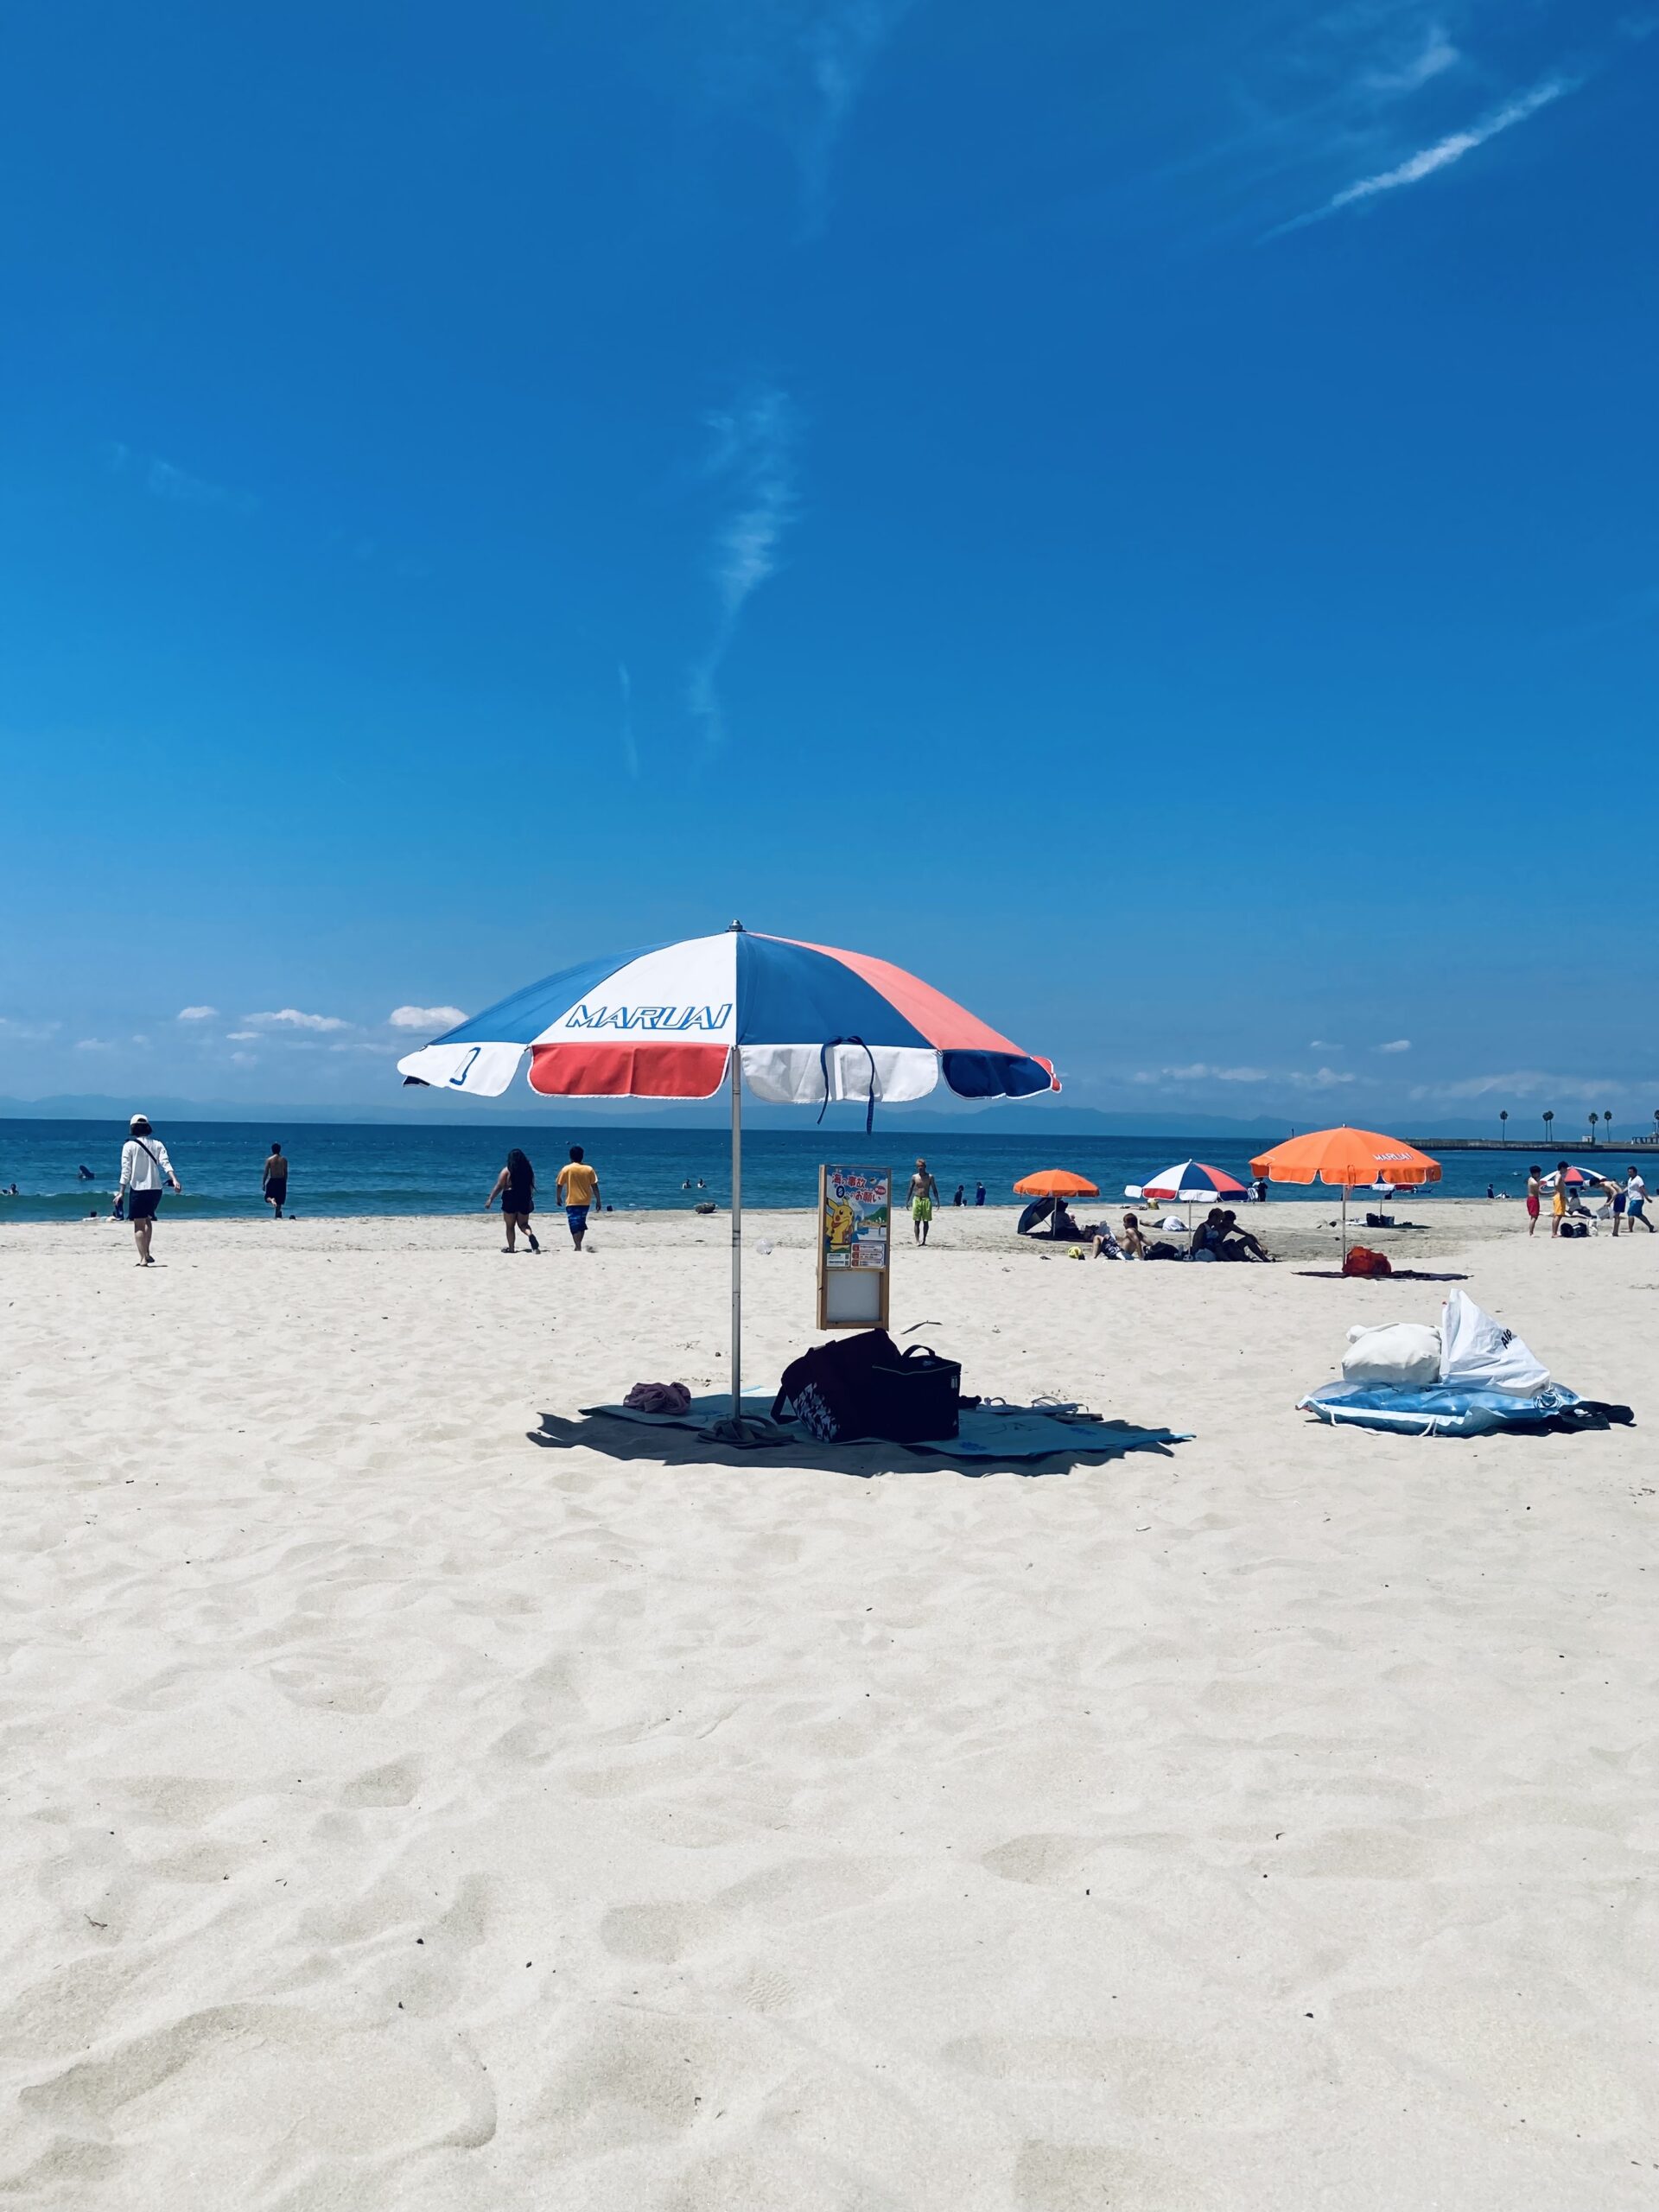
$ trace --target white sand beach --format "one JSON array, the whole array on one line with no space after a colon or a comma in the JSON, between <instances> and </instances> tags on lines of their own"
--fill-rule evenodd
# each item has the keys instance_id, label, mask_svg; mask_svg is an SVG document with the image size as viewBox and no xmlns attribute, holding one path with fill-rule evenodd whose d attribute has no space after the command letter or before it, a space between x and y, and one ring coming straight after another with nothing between
<instances>
[{"instance_id":1,"label":"white sand beach","mask_svg":"<svg viewBox=\"0 0 1659 2212\"><path fill-rule=\"evenodd\" d=\"M575 1411L641 1380L725 1378L727 1222L604 1217L581 1258L550 1218L544 1257L504 1259L493 1220L186 1224L163 1209L149 1272L118 1224L0 1229L5 1539L3 2192L46 2212L1616 2212L1659 2196L1653 1429L1452 1443L1327 1431L1292 1408L1336 1369L1351 1321L1437 1316L1437 1285L1311 1278L1330 1211L1287 1205L1249 1217L1292 1262L1270 1268L1089 1266L1013 1243L1008 1212L940 1216L931 1250L898 1249L893 1325L963 1358L968 1389L1079 1397L1103 1414L1195 1433L1170 1455L977 1479L924 1461L874 1478L628 1433L613 1454L568 1439ZM1395 1262L1456 1273L1571 1386L1659 1420L1659 1240L1527 1241L1518 1207L1410 1199L1426 1229ZM810 1220L751 1216L747 1376L764 1382L811 1337Z\"/></svg>"}]
</instances>

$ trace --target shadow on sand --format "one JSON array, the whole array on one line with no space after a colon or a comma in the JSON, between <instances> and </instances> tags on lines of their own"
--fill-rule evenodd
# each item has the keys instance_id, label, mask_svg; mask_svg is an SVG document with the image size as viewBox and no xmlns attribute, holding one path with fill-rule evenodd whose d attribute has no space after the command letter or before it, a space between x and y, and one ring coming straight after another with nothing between
<instances>
[{"instance_id":1,"label":"shadow on sand","mask_svg":"<svg viewBox=\"0 0 1659 2212\"><path fill-rule=\"evenodd\" d=\"M755 1450L738 1450L715 1441L696 1429L638 1424L603 1414L588 1414L574 1419L543 1413L540 1428L528 1432L529 1440L545 1449L588 1449L615 1460L651 1462L667 1466L721 1466L760 1473L770 1470L815 1471L860 1478L937 1469L972 1478L1004 1472L1032 1477L1064 1474L1144 1451L1171 1459L1171 1442L1126 1422L1090 1423L1078 1435L1078 1444L1038 1459L954 1455L948 1450L912 1451L903 1446L874 1440L841 1446L819 1445L806 1434L790 1434L782 1444Z\"/></svg>"}]
</instances>

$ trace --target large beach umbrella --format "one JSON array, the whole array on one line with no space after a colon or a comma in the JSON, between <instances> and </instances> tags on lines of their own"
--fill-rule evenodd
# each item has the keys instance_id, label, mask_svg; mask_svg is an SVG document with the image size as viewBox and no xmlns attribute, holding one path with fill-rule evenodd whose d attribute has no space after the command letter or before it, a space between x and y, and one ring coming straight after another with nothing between
<instances>
[{"instance_id":1,"label":"large beach umbrella","mask_svg":"<svg viewBox=\"0 0 1659 2212\"><path fill-rule=\"evenodd\" d=\"M1189 1228L1192 1205L1208 1200L1212 1204L1224 1198L1243 1198L1248 1195L1243 1184L1224 1172L1191 1158L1176 1164L1138 1185L1125 1185L1125 1196L1137 1200L1158 1203L1180 1202L1187 1205Z\"/></svg>"},{"instance_id":2,"label":"large beach umbrella","mask_svg":"<svg viewBox=\"0 0 1659 2212\"><path fill-rule=\"evenodd\" d=\"M1098 1197L1098 1186L1087 1179L1069 1170L1052 1169L1033 1172L1013 1184L1014 1193L1031 1198L1034 1202L1021 1213L1017 1233L1025 1234L1041 1218L1058 1218L1063 1201L1069 1197ZM1049 1198L1051 1205L1045 1211L1038 1201Z\"/></svg>"},{"instance_id":3,"label":"large beach umbrella","mask_svg":"<svg viewBox=\"0 0 1659 2212\"><path fill-rule=\"evenodd\" d=\"M465 1096L504 1093L528 1053L530 1088L547 1096L700 1100L729 1090L732 1138L732 1414L741 1415L741 1090L769 1102L823 1106L834 1098L866 1101L868 1128L876 1101L908 1102L930 1094L940 1081L962 1097L1023 1096L1059 1087L1049 1063L1027 1053L938 991L896 966L870 956L747 931L736 922L725 931L581 964L534 983L398 1061L404 1080Z\"/></svg>"},{"instance_id":4,"label":"large beach umbrella","mask_svg":"<svg viewBox=\"0 0 1659 2212\"><path fill-rule=\"evenodd\" d=\"M1414 1187L1440 1179L1440 1165L1402 1140L1344 1126L1289 1139L1251 1160L1252 1173L1271 1181L1300 1184L1320 1183L1342 1186L1342 1249L1345 1261L1347 1201L1350 1191L1367 1184L1381 1184L1394 1187Z\"/></svg>"}]
</instances>

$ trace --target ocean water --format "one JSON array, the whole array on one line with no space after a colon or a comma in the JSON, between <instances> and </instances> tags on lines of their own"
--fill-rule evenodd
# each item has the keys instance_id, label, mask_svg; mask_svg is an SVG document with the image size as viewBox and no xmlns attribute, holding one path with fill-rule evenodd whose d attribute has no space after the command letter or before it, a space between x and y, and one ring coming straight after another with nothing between
<instances>
[{"instance_id":1,"label":"ocean water","mask_svg":"<svg viewBox=\"0 0 1659 2212\"><path fill-rule=\"evenodd\" d=\"M683 1209L702 1199L729 1204L729 1139L723 1130L582 1123L562 1114L556 1122L409 1125L166 1122L157 1126L187 1193L165 1201L170 1217L207 1217L262 1214L261 1170L272 1136L280 1136L290 1163L289 1211L334 1216L458 1213L481 1207L510 1146L522 1147L537 1169L545 1206L554 1204L553 1179L571 1141L582 1141L600 1173L603 1201L620 1209ZM1019 1135L999 1131L989 1116L948 1133L876 1128L874 1135L815 1128L744 1133L744 1203L760 1208L812 1205L820 1161L892 1166L902 1188L918 1154L926 1156L948 1207L956 1185L985 1181L988 1204L1013 1205L1012 1182L1036 1168L1065 1166L1097 1183L1103 1204L1122 1201L1122 1188L1191 1155L1248 1180L1249 1153L1268 1141ZM0 1198L0 1219L66 1219L109 1207L125 1130L118 1122L0 1118L0 1189L16 1181L20 1195ZM1489 1183L1513 1196L1523 1187L1525 1164L1519 1155L1447 1154L1440 1195L1484 1197ZM1337 1203L1335 1192L1274 1187L1271 1203ZM81 1164L93 1170L91 1182L77 1179Z\"/></svg>"}]
</instances>

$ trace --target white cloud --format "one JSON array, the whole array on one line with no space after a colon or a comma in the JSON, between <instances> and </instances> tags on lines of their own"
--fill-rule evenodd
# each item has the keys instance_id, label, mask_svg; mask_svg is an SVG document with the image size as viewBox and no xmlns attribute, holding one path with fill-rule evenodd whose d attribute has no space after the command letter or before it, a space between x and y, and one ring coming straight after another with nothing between
<instances>
[{"instance_id":1,"label":"white cloud","mask_svg":"<svg viewBox=\"0 0 1659 2212\"><path fill-rule=\"evenodd\" d=\"M803 42L818 103L817 112L800 150L809 232L820 228L825 214L830 159L859 93L880 51L894 34L911 4L911 0L833 0L804 30Z\"/></svg>"},{"instance_id":2,"label":"white cloud","mask_svg":"<svg viewBox=\"0 0 1659 2212\"><path fill-rule=\"evenodd\" d=\"M6 1039L20 1042L41 1042L49 1040L62 1027L59 1021L36 1022L20 1021L0 1016L0 1031Z\"/></svg>"},{"instance_id":3,"label":"white cloud","mask_svg":"<svg viewBox=\"0 0 1659 2212\"><path fill-rule=\"evenodd\" d=\"M710 644L688 677L687 704L702 726L707 747L715 751L724 744L727 728L715 682L748 599L775 572L782 537L795 512L793 456L794 425L791 404L783 391L768 386L731 411L714 414L706 419L715 442L702 474L727 491L727 505L714 533L711 569L721 611Z\"/></svg>"},{"instance_id":4,"label":"white cloud","mask_svg":"<svg viewBox=\"0 0 1659 2212\"><path fill-rule=\"evenodd\" d=\"M1512 1099L1541 1099L1552 1103L1563 1099L1592 1099L1599 1107L1637 1087L1617 1080L1523 1070L1466 1077L1413 1087L1410 1096L1414 1101L1494 1099L1499 1104Z\"/></svg>"},{"instance_id":5,"label":"white cloud","mask_svg":"<svg viewBox=\"0 0 1659 2212\"><path fill-rule=\"evenodd\" d=\"M286 1007L272 1012L250 1014L243 1017L245 1023L258 1028L280 1028L300 1029L316 1032L329 1032L343 1030L351 1025L340 1018L304 1012L292 1007Z\"/></svg>"},{"instance_id":6,"label":"white cloud","mask_svg":"<svg viewBox=\"0 0 1659 2212\"><path fill-rule=\"evenodd\" d=\"M1456 66L1462 57L1440 23L1433 22L1420 27L1418 48L1396 63L1370 70L1365 81L1371 89L1382 93L1411 93Z\"/></svg>"},{"instance_id":7,"label":"white cloud","mask_svg":"<svg viewBox=\"0 0 1659 2212\"><path fill-rule=\"evenodd\" d=\"M81 1052L106 1052L114 1049L112 1041L92 1037L78 1040L75 1049Z\"/></svg>"},{"instance_id":8,"label":"white cloud","mask_svg":"<svg viewBox=\"0 0 1659 2212\"><path fill-rule=\"evenodd\" d=\"M1326 1040L1313 1039L1309 1041L1308 1049L1314 1052L1327 1052L1340 1051L1345 1048L1342 1045Z\"/></svg>"},{"instance_id":9,"label":"white cloud","mask_svg":"<svg viewBox=\"0 0 1659 2212\"><path fill-rule=\"evenodd\" d=\"M252 494L194 475L160 457L137 451L117 442L105 448L105 458L113 472L132 476L150 496L182 505L226 509L243 513L255 512L259 503Z\"/></svg>"},{"instance_id":10,"label":"white cloud","mask_svg":"<svg viewBox=\"0 0 1659 2212\"><path fill-rule=\"evenodd\" d=\"M227 1041L242 1042L255 1041L258 1039L260 1033L251 1029L239 1029L227 1033Z\"/></svg>"},{"instance_id":11,"label":"white cloud","mask_svg":"<svg viewBox=\"0 0 1659 2212\"><path fill-rule=\"evenodd\" d=\"M1378 1052L1385 1054L1400 1054L1411 1051L1411 1040L1405 1039L1399 1039L1381 1044L1375 1048Z\"/></svg>"},{"instance_id":12,"label":"white cloud","mask_svg":"<svg viewBox=\"0 0 1659 2212\"><path fill-rule=\"evenodd\" d=\"M1423 180L1454 164L1501 133L1517 125L1579 86L1580 79L1557 75L1506 102L1475 125L1447 135L1391 167L1364 178L1335 194L1324 205L1280 226L1266 235L1272 238L1323 220L1349 207Z\"/></svg>"},{"instance_id":13,"label":"white cloud","mask_svg":"<svg viewBox=\"0 0 1659 2212\"><path fill-rule=\"evenodd\" d=\"M462 1009L448 1005L425 1007L410 1004L395 1007L388 1017L389 1026L400 1030L440 1033L456 1027L467 1018Z\"/></svg>"},{"instance_id":14,"label":"white cloud","mask_svg":"<svg viewBox=\"0 0 1659 2212\"><path fill-rule=\"evenodd\" d=\"M1323 1090L1357 1080L1352 1074L1322 1066L1314 1071L1274 1071L1251 1065L1222 1066L1202 1062L1136 1072L1130 1079L1139 1084L1279 1084L1294 1088Z\"/></svg>"},{"instance_id":15,"label":"white cloud","mask_svg":"<svg viewBox=\"0 0 1659 2212\"><path fill-rule=\"evenodd\" d=\"M192 1005L181 1009L175 1019L181 1022L196 1022L217 1018L218 1009L211 1005Z\"/></svg>"},{"instance_id":16,"label":"white cloud","mask_svg":"<svg viewBox=\"0 0 1659 2212\"><path fill-rule=\"evenodd\" d=\"M230 1056L232 1065L245 1067L257 1065L257 1055L245 1052L236 1052Z\"/></svg>"}]
</instances>

